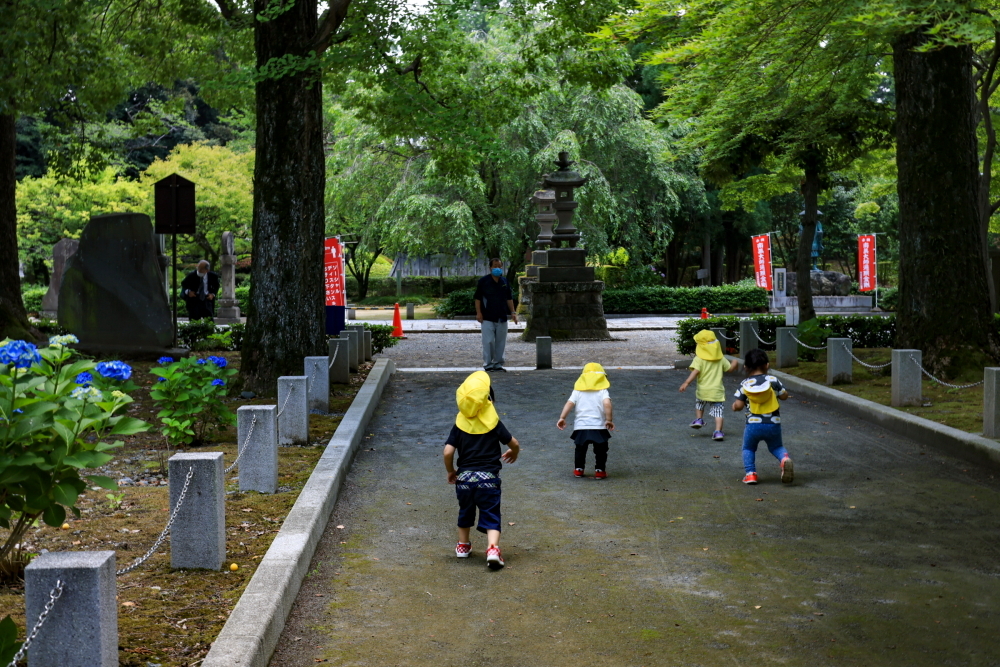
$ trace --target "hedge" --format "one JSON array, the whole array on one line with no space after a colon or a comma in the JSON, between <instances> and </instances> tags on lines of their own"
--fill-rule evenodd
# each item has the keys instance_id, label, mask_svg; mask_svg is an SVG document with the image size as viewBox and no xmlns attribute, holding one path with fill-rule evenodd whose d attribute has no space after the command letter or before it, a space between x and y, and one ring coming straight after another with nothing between
<instances>
[{"instance_id":1,"label":"hedge","mask_svg":"<svg viewBox=\"0 0 1000 667\"><path fill-rule=\"evenodd\" d=\"M26 312L31 313L40 313L42 305L42 300L48 289L47 286L35 285L22 285L21 289L22 297Z\"/></svg>"},{"instance_id":2,"label":"hedge","mask_svg":"<svg viewBox=\"0 0 1000 667\"><path fill-rule=\"evenodd\" d=\"M475 315L474 296L475 292L475 288L458 290L448 294L446 298L435 306L435 313L442 318L448 318L465 315Z\"/></svg>"},{"instance_id":3,"label":"hedge","mask_svg":"<svg viewBox=\"0 0 1000 667\"><path fill-rule=\"evenodd\" d=\"M835 315L817 316L819 326L832 337L852 339L854 347L863 349L892 347L896 331L895 316ZM692 354L696 346L692 337L700 330L711 328L726 328L726 337L738 339L740 320L745 318L728 316L704 319L692 318L681 320L678 324L676 340L680 354ZM781 315L760 315L749 319L757 321L759 337L771 341L776 340L776 328L785 326L785 317ZM726 347L739 349L739 340L726 341ZM765 350L774 350L776 346L761 344L757 346Z\"/></svg>"},{"instance_id":4,"label":"hedge","mask_svg":"<svg viewBox=\"0 0 1000 667\"><path fill-rule=\"evenodd\" d=\"M441 286L439 277L412 276L403 278L402 283L403 296L410 295L421 295L432 298L439 298ZM366 297L390 297L396 295L396 279L392 277L384 278L370 278ZM444 280L444 291L446 295L458 290L473 288L481 276L446 276ZM347 298L352 302L357 299L359 294L357 280L349 274L346 279Z\"/></svg>"},{"instance_id":5,"label":"hedge","mask_svg":"<svg viewBox=\"0 0 1000 667\"><path fill-rule=\"evenodd\" d=\"M707 308L709 312L735 312L765 310L769 307L768 294L766 290L747 283L741 283L714 287L671 287L659 286L637 287L625 289L606 289L603 294L604 313L621 314L652 314L697 313L703 308Z\"/></svg>"}]
</instances>

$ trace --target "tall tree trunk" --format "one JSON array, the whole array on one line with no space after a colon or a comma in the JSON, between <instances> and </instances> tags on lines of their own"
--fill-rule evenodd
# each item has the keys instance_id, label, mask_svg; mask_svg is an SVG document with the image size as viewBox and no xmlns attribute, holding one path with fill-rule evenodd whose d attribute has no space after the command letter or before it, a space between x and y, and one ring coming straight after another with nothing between
<instances>
[{"instance_id":1,"label":"tall tree trunk","mask_svg":"<svg viewBox=\"0 0 1000 667\"><path fill-rule=\"evenodd\" d=\"M818 215L818 197L820 186L820 158L816 155L808 155L804 162L805 177L802 190L805 205L796 263L796 287L800 322L805 322L816 317L812 299L811 284L811 253Z\"/></svg>"},{"instance_id":2,"label":"tall tree trunk","mask_svg":"<svg viewBox=\"0 0 1000 667\"><path fill-rule=\"evenodd\" d=\"M323 264L325 170L322 135L322 101L318 71L293 71L286 76L270 75L256 84L256 112L257 118L253 224L251 310L244 346L242 374L245 386L258 393L273 396L279 375L301 375L304 356L325 354ZM254 0L257 67L285 58L307 58L317 27L316 0L296 0L279 15L264 21L259 18L269 6L269 0Z\"/></svg>"},{"instance_id":3,"label":"tall tree trunk","mask_svg":"<svg viewBox=\"0 0 1000 667\"><path fill-rule=\"evenodd\" d=\"M21 294L19 272L19 260L17 248L16 203L16 177L15 160L16 144L15 115L3 113L0 117L0 340L9 337L17 339L34 339L29 332L29 325Z\"/></svg>"},{"instance_id":4,"label":"tall tree trunk","mask_svg":"<svg viewBox=\"0 0 1000 667\"><path fill-rule=\"evenodd\" d=\"M979 204L979 169L976 139L976 116L971 47L946 47L927 52L915 52L924 38L918 33L901 36L893 45L897 107L896 121L899 211L899 293L896 346L923 350L924 365L932 372L955 377L964 372L981 377L982 368L1000 357L990 304L986 252L982 234Z\"/></svg>"}]
</instances>

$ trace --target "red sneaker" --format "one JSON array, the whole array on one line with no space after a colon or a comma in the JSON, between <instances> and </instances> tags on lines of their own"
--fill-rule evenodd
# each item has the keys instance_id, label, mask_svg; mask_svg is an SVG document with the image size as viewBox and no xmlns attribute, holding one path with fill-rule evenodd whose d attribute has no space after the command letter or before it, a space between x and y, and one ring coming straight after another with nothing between
<instances>
[{"instance_id":1,"label":"red sneaker","mask_svg":"<svg viewBox=\"0 0 1000 667\"><path fill-rule=\"evenodd\" d=\"M456 546L455 552L457 558L468 558L470 554L471 550L471 543L463 543L459 542Z\"/></svg>"},{"instance_id":2,"label":"red sneaker","mask_svg":"<svg viewBox=\"0 0 1000 667\"><path fill-rule=\"evenodd\" d=\"M490 569L494 570L498 570L504 567L505 564L498 546L494 545L490 545L487 551L487 564Z\"/></svg>"},{"instance_id":3,"label":"red sneaker","mask_svg":"<svg viewBox=\"0 0 1000 667\"><path fill-rule=\"evenodd\" d=\"M781 470L781 481L784 483L792 483L794 476L794 466L791 458L787 456L782 459L780 464Z\"/></svg>"},{"instance_id":4,"label":"red sneaker","mask_svg":"<svg viewBox=\"0 0 1000 667\"><path fill-rule=\"evenodd\" d=\"M584 469L582 468L578 468L574 469L574 476L577 477L583 477L584 475Z\"/></svg>"},{"instance_id":5,"label":"red sneaker","mask_svg":"<svg viewBox=\"0 0 1000 667\"><path fill-rule=\"evenodd\" d=\"M602 470L595 470L595 474L594 475L595 479L604 479L608 476L607 475L606 471Z\"/></svg>"},{"instance_id":6,"label":"red sneaker","mask_svg":"<svg viewBox=\"0 0 1000 667\"><path fill-rule=\"evenodd\" d=\"M750 485L758 483L758 477L756 472L752 472L746 474L742 481L746 484Z\"/></svg>"}]
</instances>

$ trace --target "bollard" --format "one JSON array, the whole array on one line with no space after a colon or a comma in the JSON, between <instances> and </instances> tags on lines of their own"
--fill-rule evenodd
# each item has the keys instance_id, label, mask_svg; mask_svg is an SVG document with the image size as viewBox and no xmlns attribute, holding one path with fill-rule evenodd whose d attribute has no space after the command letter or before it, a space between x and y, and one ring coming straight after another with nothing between
<instances>
[{"instance_id":1,"label":"bollard","mask_svg":"<svg viewBox=\"0 0 1000 667\"><path fill-rule=\"evenodd\" d=\"M359 364L365 361L369 361L372 357L371 350L371 331L366 328L362 323L358 325L352 325L352 328L358 332L359 336L359 356L358 360Z\"/></svg>"},{"instance_id":2,"label":"bollard","mask_svg":"<svg viewBox=\"0 0 1000 667\"><path fill-rule=\"evenodd\" d=\"M25 569L25 601L29 632L50 599L50 593L60 580L63 584L62 592L28 650L28 667L115 667L119 666L118 649L118 626L115 551L79 551L43 553L32 560Z\"/></svg>"},{"instance_id":3,"label":"bollard","mask_svg":"<svg viewBox=\"0 0 1000 667\"><path fill-rule=\"evenodd\" d=\"M536 339L536 369L552 369L552 338L549 336L538 336Z\"/></svg>"},{"instance_id":4,"label":"bollard","mask_svg":"<svg viewBox=\"0 0 1000 667\"><path fill-rule=\"evenodd\" d=\"M308 378L307 387L308 405L309 411L318 411L321 415L329 412L329 378L328 357L304 357L305 374Z\"/></svg>"},{"instance_id":5,"label":"bollard","mask_svg":"<svg viewBox=\"0 0 1000 667\"><path fill-rule=\"evenodd\" d=\"M922 362L922 352L918 350L900 350L892 349L891 354L891 405L894 407L922 405L922 374L918 364ZM912 362L914 358L917 363Z\"/></svg>"},{"instance_id":6,"label":"bollard","mask_svg":"<svg viewBox=\"0 0 1000 667\"><path fill-rule=\"evenodd\" d=\"M269 405L240 406L237 411L237 442L240 454L239 465L239 491L255 491L263 493L275 493L277 489L278 463L277 446L278 448L277 406Z\"/></svg>"},{"instance_id":7,"label":"bollard","mask_svg":"<svg viewBox=\"0 0 1000 667\"><path fill-rule=\"evenodd\" d=\"M329 384L348 384L350 379L348 355L349 340L345 339L329 339L328 343L329 357L328 355L329 378Z\"/></svg>"},{"instance_id":8,"label":"bollard","mask_svg":"<svg viewBox=\"0 0 1000 667\"><path fill-rule=\"evenodd\" d=\"M341 337L348 337L350 341L348 356L350 372L357 372L361 359L360 347L361 343L361 337L357 330L349 327L341 332Z\"/></svg>"},{"instance_id":9,"label":"bollard","mask_svg":"<svg viewBox=\"0 0 1000 667\"><path fill-rule=\"evenodd\" d=\"M347 320L357 320L356 313L356 309L352 307L348 307L346 310L346 314Z\"/></svg>"},{"instance_id":10,"label":"bollard","mask_svg":"<svg viewBox=\"0 0 1000 667\"><path fill-rule=\"evenodd\" d=\"M279 445L299 445L308 443L308 405L307 392L308 376L283 376L278 378L278 392L277 437Z\"/></svg>"},{"instance_id":11,"label":"bollard","mask_svg":"<svg viewBox=\"0 0 1000 667\"><path fill-rule=\"evenodd\" d=\"M799 307L797 306L785 306L785 325L795 327L799 324Z\"/></svg>"},{"instance_id":12,"label":"bollard","mask_svg":"<svg viewBox=\"0 0 1000 667\"><path fill-rule=\"evenodd\" d=\"M219 570L225 559L225 499L223 454L219 452L176 453L168 461L170 501L170 509L176 508L189 468L193 470L183 503L177 512L170 534L171 568L198 568Z\"/></svg>"},{"instance_id":13,"label":"bollard","mask_svg":"<svg viewBox=\"0 0 1000 667\"><path fill-rule=\"evenodd\" d=\"M798 344L793 337L797 329L794 327L776 327L776 348L774 360L774 367L778 369L788 368L797 366L798 356Z\"/></svg>"},{"instance_id":14,"label":"bollard","mask_svg":"<svg viewBox=\"0 0 1000 667\"><path fill-rule=\"evenodd\" d=\"M850 355L853 343L851 338L828 338L826 342L827 346L827 378L826 383L830 385L841 384L850 384L853 380L853 360Z\"/></svg>"},{"instance_id":15,"label":"bollard","mask_svg":"<svg viewBox=\"0 0 1000 667\"><path fill-rule=\"evenodd\" d=\"M717 339L724 354L726 353L727 346L726 333L726 328L709 328L715 334Z\"/></svg>"},{"instance_id":16,"label":"bollard","mask_svg":"<svg viewBox=\"0 0 1000 667\"><path fill-rule=\"evenodd\" d=\"M739 331L740 339L739 343L740 357L745 359L747 353L751 350L757 348L760 344L755 334L759 331L758 324L755 320L745 319L739 320Z\"/></svg>"},{"instance_id":17,"label":"bollard","mask_svg":"<svg viewBox=\"0 0 1000 667\"><path fill-rule=\"evenodd\" d=\"M406 320L415 320L415 303L406 303Z\"/></svg>"},{"instance_id":18,"label":"bollard","mask_svg":"<svg viewBox=\"0 0 1000 667\"><path fill-rule=\"evenodd\" d=\"M984 419L983 424L984 436L988 438L1000 438L1000 368L988 367L984 369L984 392L983 396L984 404Z\"/></svg>"},{"instance_id":19,"label":"bollard","mask_svg":"<svg viewBox=\"0 0 1000 667\"><path fill-rule=\"evenodd\" d=\"M372 331L368 329L363 330L364 347L363 345L364 350L365 360L370 362L373 358L372 337Z\"/></svg>"}]
</instances>

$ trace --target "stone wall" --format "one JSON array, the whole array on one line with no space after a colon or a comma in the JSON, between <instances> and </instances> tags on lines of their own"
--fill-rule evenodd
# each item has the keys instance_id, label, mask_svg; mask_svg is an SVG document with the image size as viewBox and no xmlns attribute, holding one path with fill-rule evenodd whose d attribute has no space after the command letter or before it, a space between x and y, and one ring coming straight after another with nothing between
<instances>
[{"instance_id":1,"label":"stone wall","mask_svg":"<svg viewBox=\"0 0 1000 667\"><path fill-rule=\"evenodd\" d=\"M610 338L604 314L602 296L605 284L600 281L568 282L546 282L524 281L521 289L528 293L530 306L525 329L521 339L533 342L537 336L549 336L556 340L580 339L593 340L606 340Z\"/></svg>"}]
</instances>

